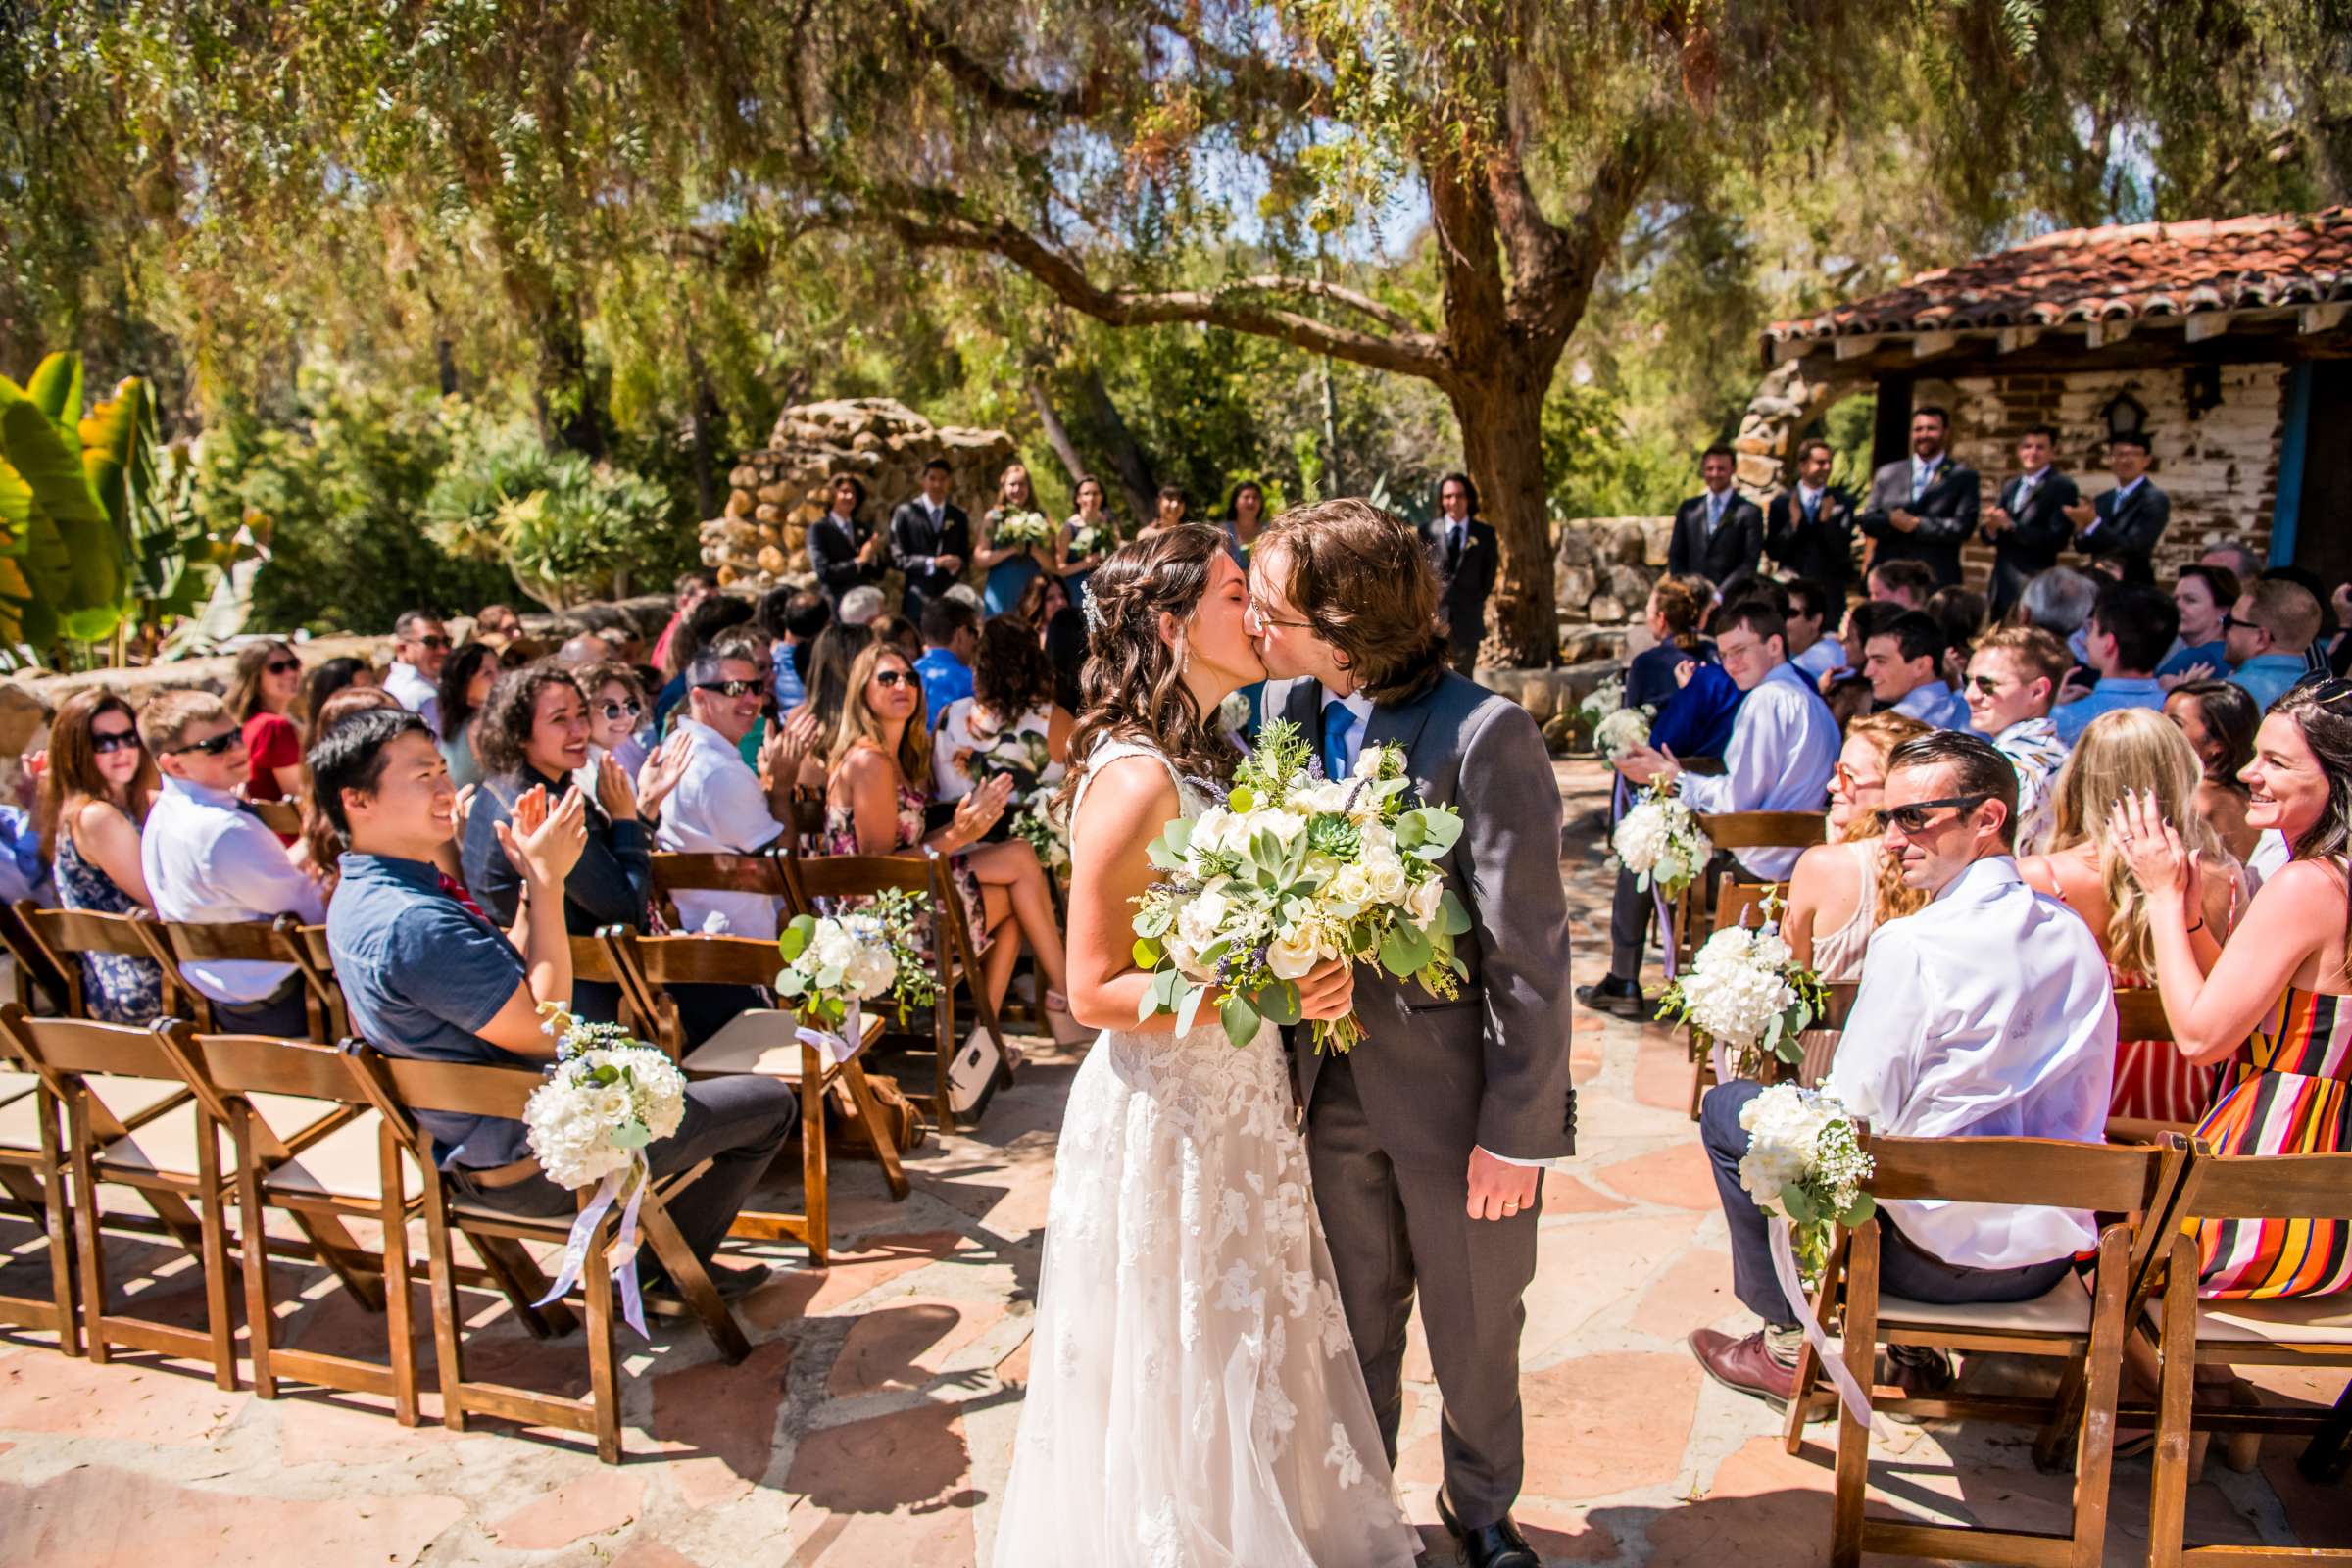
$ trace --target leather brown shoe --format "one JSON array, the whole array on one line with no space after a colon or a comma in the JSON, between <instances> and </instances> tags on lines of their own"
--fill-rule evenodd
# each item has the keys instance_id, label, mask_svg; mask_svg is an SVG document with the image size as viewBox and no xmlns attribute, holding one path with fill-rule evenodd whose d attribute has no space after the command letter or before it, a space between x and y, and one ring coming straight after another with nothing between
<instances>
[{"instance_id":1,"label":"leather brown shoe","mask_svg":"<svg viewBox=\"0 0 2352 1568\"><path fill-rule=\"evenodd\" d=\"M1794 1391L1795 1369L1778 1365L1765 1348L1763 1330L1740 1340L1711 1329L1698 1329L1689 1337L1688 1344L1702 1367L1715 1381L1738 1392L1764 1399L1775 1408L1785 1410Z\"/></svg>"},{"instance_id":2,"label":"leather brown shoe","mask_svg":"<svg viewBox=\"0 0 2352 1568\"><path fill-rule=\"evenodd\" d=\"M1473 1529L1464 1527L1457 1518L1442 1486L1436 1499L1440 1522L1460 1541L1460 1560L1472 1568L1542 1568L1541 1559L1507 1514L1494 1523Z\"/></svg>"}]
</instances>

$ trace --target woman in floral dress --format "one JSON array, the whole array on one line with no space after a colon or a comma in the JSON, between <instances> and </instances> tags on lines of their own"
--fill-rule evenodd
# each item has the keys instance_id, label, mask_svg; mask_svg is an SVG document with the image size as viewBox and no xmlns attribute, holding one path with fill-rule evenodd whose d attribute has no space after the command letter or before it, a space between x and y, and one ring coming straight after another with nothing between
<instances>
[{"instance_id":1,"label":"woman in floral dress","mask_svg":"<svg viewBox=\"0 0 2352 1568\"><path fill-rule=\"evenodd\" d=\"M997 618L982 625L973 666L974 696L950 703L940 721L932 756L938 802L959 802L986 778L1008 774L1014 781L1008 805L1017 808L1062 780L1073 716L1051 700L1052 669L1035 638L1018 619Z\"/></svg>"},{"instance_id":2,"label":"woman in floral dress","mask_svg":"<svg viewBox=\"0 0 2352 1568\"><path fill-rule=\"evenodd\" d=\"M63 908L121 914L153 911L140 858L140 829L160 782L155 764L141 743L130 708L122 698L106 692L82 692L66 700L51 726L49 751L35 820L41 843L52 859L55 886ZM148 959L110 954L79 954L84 1007L91 1018L105 1022L145 1023L163 1011L163 981L160 966Z\"/></svg>"}]
</instances>

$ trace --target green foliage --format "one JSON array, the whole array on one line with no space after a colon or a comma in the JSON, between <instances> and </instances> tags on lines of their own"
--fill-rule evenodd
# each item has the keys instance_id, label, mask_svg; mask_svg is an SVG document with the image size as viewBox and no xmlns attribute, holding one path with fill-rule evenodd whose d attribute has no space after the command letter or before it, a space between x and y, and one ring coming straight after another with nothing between
<instances>
[{"instance_id":1,"label":"green foliage","mask_svg":"<svg viewBox=\"0 0 2352 1568\"><path fill-rule=\"evenodd\" d=\"M674 523L672 498L662 485L576 453L551 451L530 422L519 417L497 418L477 409L452 407L444 416L453 435L446 464L423 503L422 515L431 536L455 557L504 564L524 593L556 609L613 594L631 580L664 579L693 556L694 527Z\"/></svg>"}]
</instances>

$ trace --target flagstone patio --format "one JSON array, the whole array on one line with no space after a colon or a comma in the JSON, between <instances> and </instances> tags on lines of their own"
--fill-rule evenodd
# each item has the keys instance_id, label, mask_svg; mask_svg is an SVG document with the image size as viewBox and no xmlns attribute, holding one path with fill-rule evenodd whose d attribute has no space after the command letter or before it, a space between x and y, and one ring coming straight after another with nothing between
<instances>
[{"instance_id":1,"label":"flagstone patio","mask_svg":"<svg viewBox=\"0 0 2352 1568\"><path fill-rule=\"evenodd\" d=\"M696 1335L656 1322L657 1342L624 1341L627 1464L605 1468L581 1439L484 1423L461 1436L434 1423L405 1431L364 1399L295 1391L272 1402L217 1390L204 1370L134 1353L104 1367L57 1355L39 1335L0 1330L0 1564L101 1565L460 1564L697 1568L985 1564L1020 1407L1037 1262L1061 1103L1081 1054L1037 1043L1018 1086L1000 1098L977 1134L933 1141L909 1160L913 1197L892 1205L871 1164L837 1164L834 1218L842 1249L829 1272L795 1268L745 1303L754 1355L730 1368ZM1740 1327L1710 1176L1686 1110L1690 1074L1678 1040L1664 1030L1580 1014L1574 1044L1582 1146L1571 1172L1550 1176L1524 1347L1529 1473L1518 1517L1550 1563L1793 1567L1827 1559L1829 1428L1814 1427L1802 1456L1783 1453L1774 1413L1708 1382L1682 1346L1693 1327ZM1875 1450L1873 1505L1937 1518L2058 1523L2070 1481L2034 1471L2023 1430L1906 1428ZM2191 1497L2197 1536L2281 1545L2352 1543L2352 1493L2315 1491L2294 1472L2291 1446L2276 1443L2249 1475L2213 1464ZM1604 969L1607 883L1592 814L1604 798L1598 768L1561 763L1579 981ZM1424 1354L1414 1357L1398 1467L1400 1487L1439 1565L1455 1557L1434 1515L1439 1406ZM480 1346L517 1380L585 1389L580 1342L532 1343L482 1296ZM287 1326L296 1343L365 1349L382 1331L313 1271L277 1264L285 1292L311 1296ZM2144 1561L2147 1460L2119 1465L2108 1562ZM2332 1399L2343 1383L2285 1374L2258 1380L2285 1397ZM24 1226L0 1234L18 1252L0 1289L25 1289L33 1255ZM139 1294L194 1300L195 1282L183 1260ZM798 1181L779 1174L777 1203L790 1206Z\"/></svg>"}]
</instances>

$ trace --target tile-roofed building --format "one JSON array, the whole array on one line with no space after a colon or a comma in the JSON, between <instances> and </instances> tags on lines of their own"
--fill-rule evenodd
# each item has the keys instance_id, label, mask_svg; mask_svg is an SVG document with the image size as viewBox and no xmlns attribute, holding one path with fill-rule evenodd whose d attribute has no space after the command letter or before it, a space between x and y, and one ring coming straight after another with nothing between
<instances>
[{"instance_id":1,"label":"tile-roofed building","mask_svg":"<svg viewBox=\"0 0 2352 1568\"><path fill-rule=\"evenodd\" d=\"M2157 551L2159 577L2226 539L2334 581L2352 579L2352 206L2315 212L2076 229L2047 234L1984 258L1919 274L1895 288L1766 328L1759 346L1767 373L1738 438L1742 486L1761 496L1781 487L1795 438L1810 432L1829 405L1857 392L1878 393L1873 466L1902 458L1911 409L1935 403L1952 411L1951 454L1979 471L1986 504L2016 467L2013 445L2028 424L2057 428L2059 467L2077 474L2087 497L2109 487L2102 469L2108 437L2132 427L2152 440L2151 480L2172 498L2173 519ZM1969 580L1981 587L1990 552L1971 550Z\"/></svg>"}]
</instances>

